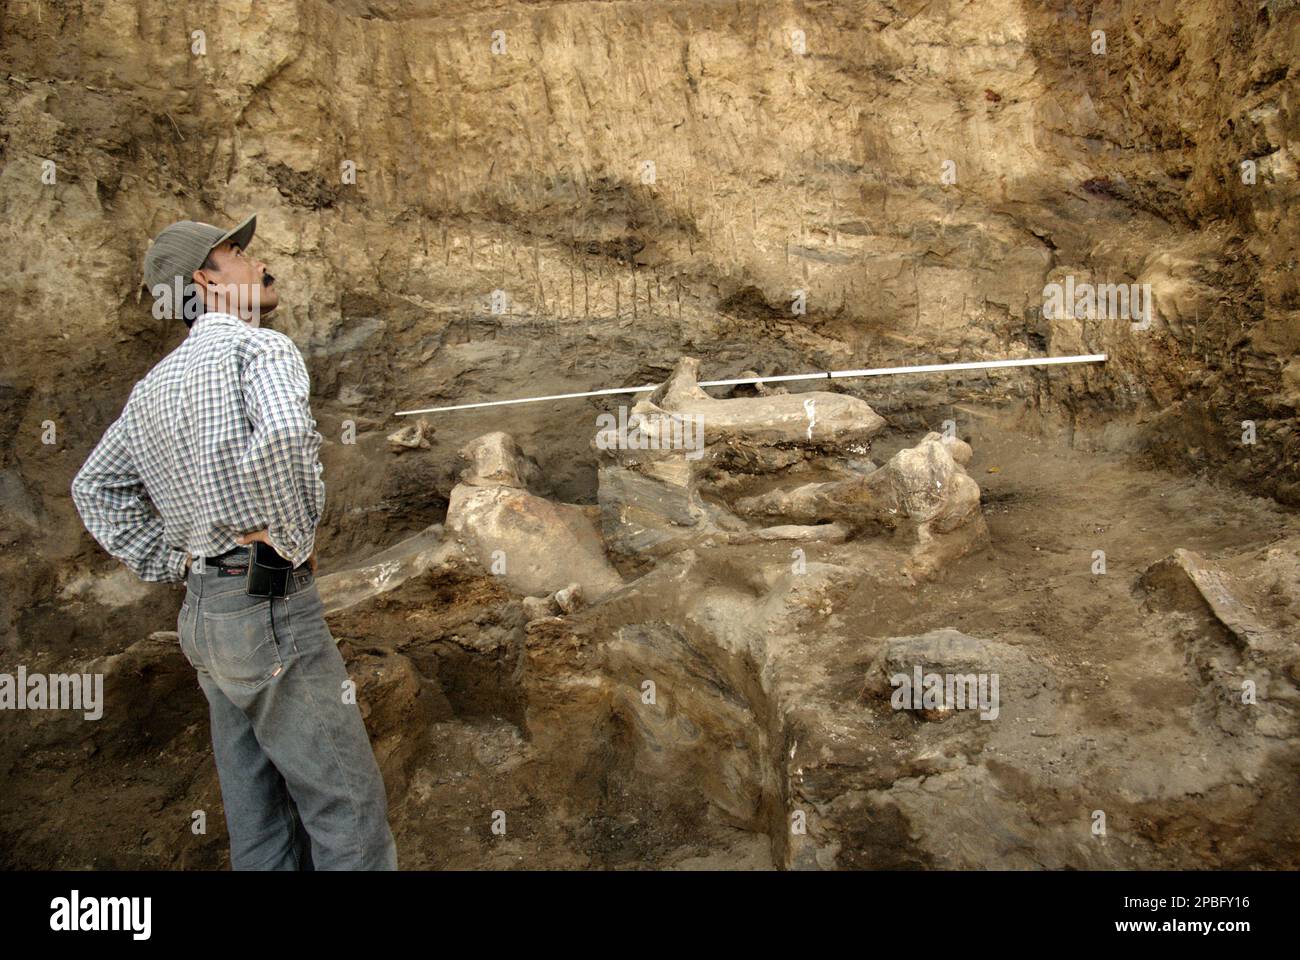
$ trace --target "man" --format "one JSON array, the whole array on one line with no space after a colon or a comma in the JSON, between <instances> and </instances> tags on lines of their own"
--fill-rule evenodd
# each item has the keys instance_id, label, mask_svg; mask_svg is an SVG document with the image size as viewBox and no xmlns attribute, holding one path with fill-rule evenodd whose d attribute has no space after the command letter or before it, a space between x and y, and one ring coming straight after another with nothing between
<instances>
[{"instance_id":1,"label":"man","mask_svg":"<svg viewBox=\"0 0 1300 960\"><path fill-rule=\"evenodd\" d=\"M314 534L325 501L318 454L321 439L309 409L309 379L302 356L287 335L261 327L261 316L278 305L278 293L264 264L245 253L257 225L253 215L231 231L187 220L162 230L144 257L144 279L166 314L183 312L190 330L185 340L136 384L119 419L111 425L72 483L73 500L91 536L144 580L186 582L186 594L178 620L181 649L194 668L210 706L211 732L230 838L232 869L396 869L395 847L388 825L384 786L337 647L328 630L315 578ZM285 597L250 596L246 574L254 541L265 543L294 566Z\"/></svg>"}]
</instances>

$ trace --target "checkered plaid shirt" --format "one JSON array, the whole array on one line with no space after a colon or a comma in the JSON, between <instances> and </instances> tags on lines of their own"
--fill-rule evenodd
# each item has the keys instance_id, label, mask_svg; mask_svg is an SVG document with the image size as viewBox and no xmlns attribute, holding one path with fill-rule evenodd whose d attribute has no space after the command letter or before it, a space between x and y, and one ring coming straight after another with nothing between
<instances>
[{"instance_id":1,"label":"checkered plaid shirt","mask_svg":"<svg viewBox=\"0 0 1300 960\"><path fill-rule=\"evenodd\" d=\"M103 548L146 581L182 581L189 557L218 555L238 545L235 537L266 528L274 550L298 566L310 556L325 499L318 453L322 439L309 410L309 379L301 354L287 335L264 328L254 328L228 314L209 313L197 318L184 342L134 386L121 416L108 429L73 481L72 496L86 528Z\"/></svg>"}]
</instances>

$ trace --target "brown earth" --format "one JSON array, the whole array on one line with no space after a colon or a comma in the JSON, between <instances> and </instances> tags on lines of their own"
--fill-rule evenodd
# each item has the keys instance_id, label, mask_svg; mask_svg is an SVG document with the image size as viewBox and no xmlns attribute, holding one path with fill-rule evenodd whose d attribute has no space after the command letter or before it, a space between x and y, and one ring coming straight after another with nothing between
<instances>
[{"instance_id":1,"label":"brown earth","mask_svg":"<svg viewBox=\"0 0 1300 960\"><path fill-rule=\"evenodd\" d=\"M753 581L790 566L789 543L695 550L683 582L680 556L622 595L569 618L528 622L518 602L481 569L436 569L329 619L349 665L385 777L402 866L413 868L900 866L1294 868L1300 861L1300 836L1294 812L1295 738L1218 718L1215 705L1236 691L1207 683L1197 665L1202 635L1186 602L1161 612L1140 584L1144 571L1180 546L1217 558L1248 544L1282 543L1294 566L1300 525L1293 511L1218 484L1135 467L1114 454L1076 451L999 426L994 410L972 408L974 449L992 543L919 588L897 578L898 550L887 542L808 546L809 587L781 633L764 637L752 605L762 594ZM0 843L10 867L221 867L228 856L202 695L173 639L136 642L108 669L110 712L97 725L30 713L7 719L25 732L3 740L6 800ZM972 716L932 723L889 711L886 698L865 690L871 664L888 638L946 627L1011 644L1051 678L1044 693L1022 699L1003 693L1003 717L985 728ZM28 670L53 669L91 654L84 648L27 657ZM666 716L638 716L640 683L654 676ZM809 835L790 837L781 812L808 810ZM1108 812L1107 837L1089 834L1096 809ZM208 811L206 835L188 830L193 810ZM507 812L507 836L490 832L493 810ZM1105 551L1107 572L1092 573L1097 549ZM1293 647L1298 608L1285 609ZM878 444L884 452L904 439L893 433ZM738 651L733 633L755 646Z\"/></svg>"},{"instance_id":2,"label":"brown earth","mask_svg":"<svg viewBox=\"0 0 1300 960\"><path fill-rule=\"evenodd\" d=\"M919 586L896 578L900 543L867 538L807 547L812 581L781 585L791 544L718 544L664 558L631 593L556 621L530 621L516 596L474 565L440 567L334 617L389 786L404 866L1296 866L1294 660L1255 650L1178 577L1149 569L1181 547L1235 573L1239 587L1278 577L1241 601L1294 647L1294 597L1277 565L1294 564L1300 485L1296 59L1300 6L1290 0L730 2L212 2L199 11L152 0L8 3L0 21L0 330L0 672L106 662L110 711L96 724L19 712L0 714L0 863L9 866L220 867L226 860L202 695L168 639L181 598L174 587L138 583L87 536L69 499L71 479L136 382L185 332L153 317L136 292L147 238L178 218L226 223L259 212L256 246L284 287L274 324L300 344L311 374L329 498L318 539L324 572L351 567L444 519L466 442L505 429L539 465L533 492L572 504L597 502L594 417L617 403L580 401L433 417L431 447L398 453L388 441L398 408L662 381L685 353L710 377L1105 351L1105 366L836 382L890 421L870 457L878 463L949 419L972 444L991 544ZM886 641L946 626L987 641L1047 683L1042 717L1013 690L995 732L964 716L935 723L882 711L867 678ZM1120 320L1044 317L1043 286L1065 279L1152 285L1151 329ZM1262 709L1241 714L1225 691L1256 669ZM638 709L645 673L663 673L665 714ZM487 829L494 809L510 814L505 839ZM1088 833L1095 809L1107 811L1108 836ZM208 834L188 832L195 809L208 811ZM793 290L807 290L807 315L791 315ZM807 812L808 834L791 835L786 819ZM488 308L494 288L509 295L504 316Z\"/></svg>"}]
</instances>

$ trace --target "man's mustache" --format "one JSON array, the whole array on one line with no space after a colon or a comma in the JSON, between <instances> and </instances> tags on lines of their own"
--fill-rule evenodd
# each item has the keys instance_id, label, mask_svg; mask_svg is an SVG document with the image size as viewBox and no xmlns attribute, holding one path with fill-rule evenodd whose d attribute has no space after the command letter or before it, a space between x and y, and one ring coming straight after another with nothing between
<instances>
[{"instance_id":1,"label":"man's mustache","mask_svg":"<svg viewBox=\"0 0 1300 960\"><path fill-rule=\"evenodd\" d=\"M261 282L264 287L270 287L274 282L274 276L269 271L262 273Z\"/></svg>"}]
</instances>

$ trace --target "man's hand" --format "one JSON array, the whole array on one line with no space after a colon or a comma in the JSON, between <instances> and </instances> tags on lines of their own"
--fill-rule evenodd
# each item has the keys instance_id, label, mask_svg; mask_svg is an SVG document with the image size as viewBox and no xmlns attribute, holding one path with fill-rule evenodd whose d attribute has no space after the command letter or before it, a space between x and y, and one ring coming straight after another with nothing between
<instances>
[{"instance_id":1,"label":"man's hand","mask_svg":"<svg viewBox=\"0 0 1300 960\"><path fill-rule=\"evenodd\" d=\"M265 529L251 533L244 534L236 538L237 543L244 545L257 541L265 543L275 549L268 537L268 530ZM312 573L315 574L317 567L317 561L315 549L308 558Z\"/></svg>"},{"instance_id":2,"label":"man's hand","mask_svg":"<svg viewBox=\"0 0 1300 960\"><path fill-rule=\"evenodd\" d=\"M255 541L263 542L274 549L269 538L269 531L266 529L242 535L236 538L236 542L241 545L247 545Z\"/></svg>"}]
</instances>

